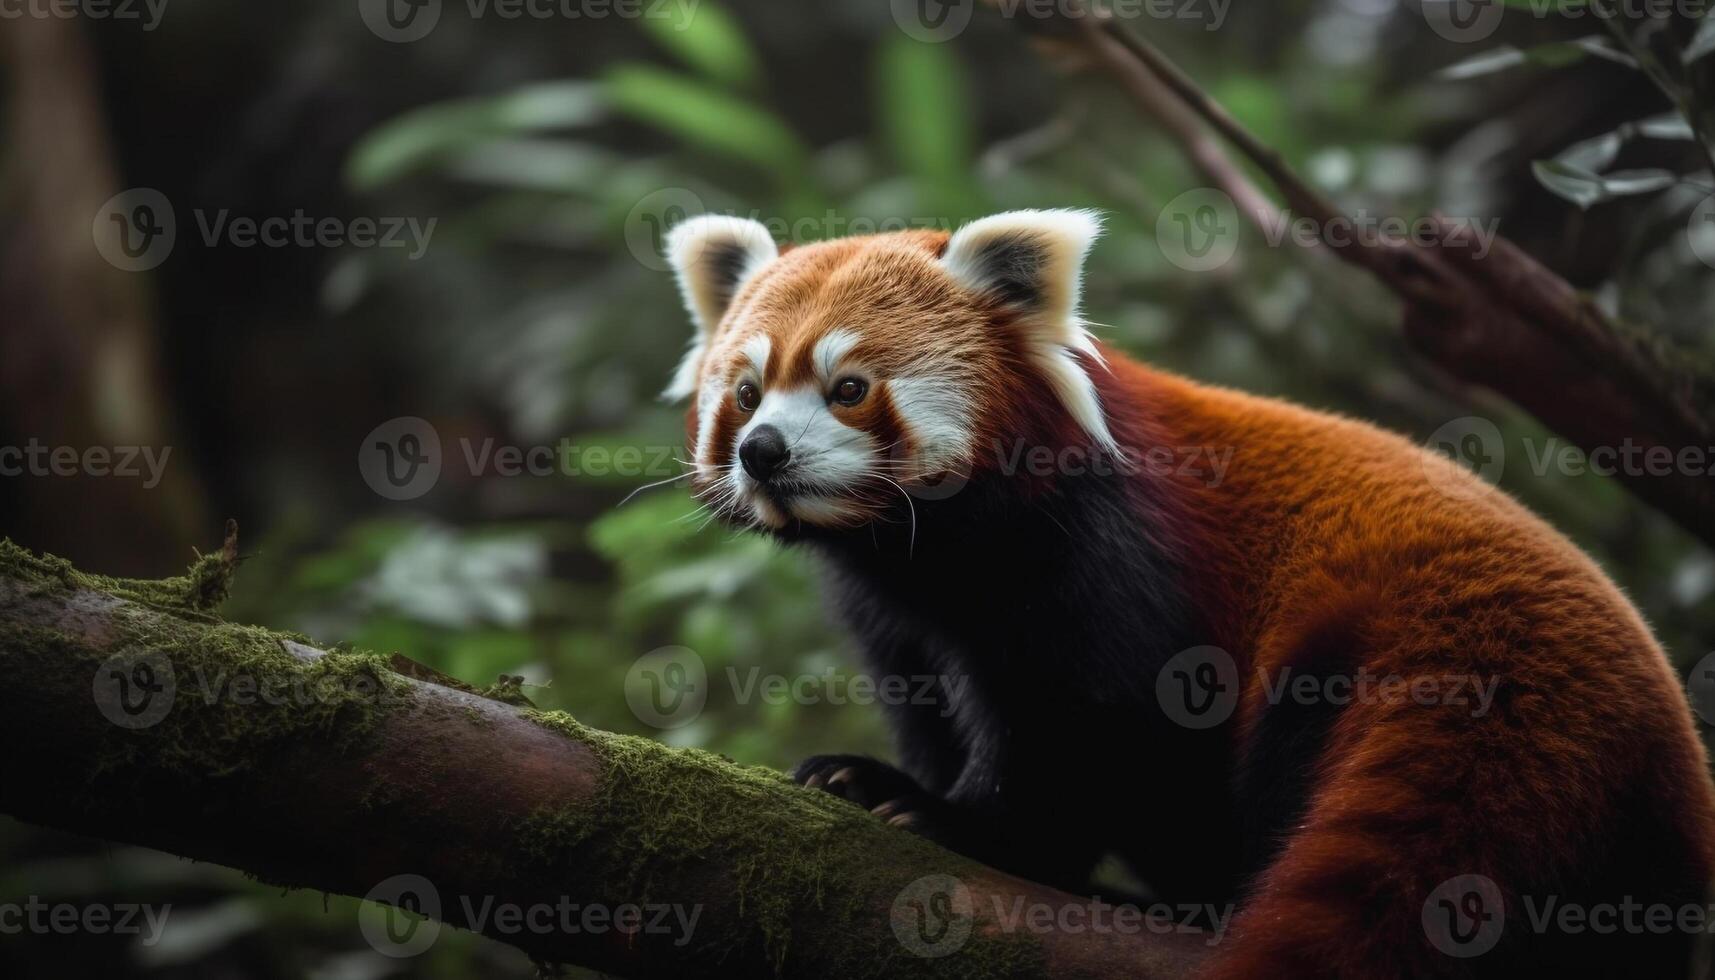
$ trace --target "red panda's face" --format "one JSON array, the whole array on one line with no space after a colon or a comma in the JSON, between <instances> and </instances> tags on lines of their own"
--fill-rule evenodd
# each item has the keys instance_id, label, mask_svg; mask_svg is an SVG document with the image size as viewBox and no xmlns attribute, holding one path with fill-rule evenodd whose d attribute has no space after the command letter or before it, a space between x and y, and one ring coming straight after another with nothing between
<instances>
[{"instance_id":1,"label":"red panda's face","mask_svg":"<svg viewBox=\"0 0 1715 980\"><path fill-rule=\"evenodd\" d=\"M777 530L796 522L826 528L860 525L908 505L913 487L981 466L981 448L1005 437L1031 407L1047 399L1101 442L1109 438L1085 366L1098 360L1076 314L1079 268L1098 226L1083 212L1016 212L973 223L956 233L908 232L834 240L779 253L763 226L736 218L704 217L677 227L668 249L699 332L668 394L693 397L688 423L696 494L729 519Z\"/></svg>"}]
</instances>

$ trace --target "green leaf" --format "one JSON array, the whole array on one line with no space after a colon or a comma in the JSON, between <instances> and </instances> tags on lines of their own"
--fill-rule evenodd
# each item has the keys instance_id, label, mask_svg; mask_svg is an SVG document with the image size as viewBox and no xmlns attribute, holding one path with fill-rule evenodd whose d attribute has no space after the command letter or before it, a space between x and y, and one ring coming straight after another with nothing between
<instances>
[{"instance_id":1,"label":"green leaf","mask_svg":"<svg viewBox=\"0 0 1715 980\"><path fill-rule=\"evenodd\" d=\"M1707 13L1683 53L1681 59L1684 64L1688 65L1715 51L1715 13Z\"/></svg>"},{"instance_id":2,"label":"green leaf","mask_svg":"<svg viewBox=\"0 0 1715 980\"><path fill-rule=\"evenodd\" d=\"M1671 187L1679 183L1679 177L1671 171L1658 168L1641 168L1613 172L1603 175L1601 180L1605 195L1610 198L1650 193Z\"/></svg>"},{"instance_id":3,"label":"green leaf","mask_svg":"<svg viewBox=\"0 0 1715 980\"><path fill-rule=\"evenodd\" d=\"M776 116L741 99L709 88L705 82L646 65L630 64L613 67L605 77L609 101L615 110L706 149L751 163L790 182L800 181L807 170L808 153L792 131Z\"/></svg>"},{"instance_id":4,"label":"green leaf","mask_svg":"<svg viewBox=\"0 0 1715 980\"><path fill-rule=\"evenodd\" d=\"M1525 65L1544 68L1559 68L1574 64L1591 57L1597 57L1634 68L1638 67L1634 59L1613 47L1607 39L1596 35L1567 41L1553 42L1525 49L1504 45L1478 54L1440 69L1435 75L1443 79L1460 80L1478 77Z\"/></svg>"},{"instance_id":5,"label":"green leaf","mask_svg":"<svg viewBox=\"0 0 1715 980\"><path fill-rule=\"evenodd\" d=\"M892 154L906 172L922 181L942 206L957 207L969 199L974 113L967 96L967 79L953 46L920 42L897 33L879 52L878 74L880 122Z\"/></svg>"},{"instance_id":6,"label":"green leaf","mask_svg":"<svg viewBox=\"0 0 1715 980\"><path fill-rule=\"evenodd\" d=\"M640 22L656 42L694 69L728 86L739 87L751 85L760 77L759 59L739 24L727 10L712 0L674 0L668 6L672 12L671 16L645 16Z\"/></svg>"},{"instance_id":7,"label":"green leaf","mask_svg":"<svg viewBox=\"0 0 1715 980\"><path fill-rule=\"evenodd\" d=\"M598 84L582 81L562 81L527 86L501 96L439 103L412 110L376 128L356 146L346 161L345 176L349 187L366 192L436 164L493 138L591 125L604 118L607 107Z\"/></svg>"},{"instance_id":8,"label":"green leaf","mask_svg":"<svg viewBox=\"0 0 1715 980\"><path fill-rule=\"evenodd\" d=\"M1629 125L1636 135L1648 138L1675 140L1696 140L1696 135L1688 121L1677 112L1670 112L1641 120Z\"/></svg>"},{"instance_id":9,"label":"green leaf","mask_svg":"<svg viewBox=\"0 0 1715 980\"><path fill-rule=\"evenodd\" d=\"M1573 144L1555 156L1554 161L1574 169L1597 174L1613 164L1624 142L1621 132L1614 131Z\"/></svg>"},{"instance_id":10,"label":"green leaf","mask_svg":"<svg viewBox=\"0 0 1715 980\"><path fill-rule=\"evenodd\" d=\"M1671 172L1657 169L1618 171L1604 176L1555 160L1533 162L1534 175L1546 189L1584 209L1600 202L1618 197L1642 194L1664 189L1677 183L1678 178Z\"/></svg>"},{"instance_id":11,"label":"green leaf","mask_svg":"<svg viewBox=\"0 0 1715 980\"><path fill-rule=\"evenodd\" d=\"M1559 194L1562 187L1569 189L1576 185L1581 196L1591 191L1584 176L1594 176L1612 166L1624 145L1637 137L1672 139L1694 139L1694 134L1688 123L1674 112L1623 124L1612 131L1571 145L1554 157L1553 162L1559 166L1550 178L1559 183L1549 186ZM1632 171L1633 178L1642 178L1646 184L1658 179L1655 175L1666 171ZM1616 192L1609 188L1603 196L1617 196ZM1643 193L1639 190L1624 193Z\"/></svg>"}]
</instances>

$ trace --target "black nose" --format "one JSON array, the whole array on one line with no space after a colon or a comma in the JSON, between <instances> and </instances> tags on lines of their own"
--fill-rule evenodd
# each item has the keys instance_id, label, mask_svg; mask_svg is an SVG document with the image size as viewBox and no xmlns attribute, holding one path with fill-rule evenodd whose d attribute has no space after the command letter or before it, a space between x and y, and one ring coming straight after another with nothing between
<instances>
[{"instance_id":1,"label":"black nose","mask_svg":"<svg viewBox=\"0 0 1715 980\"><path fill-rule=\"evenodd\" d=\"M765 481L779 471L789 458L790 452L780 430L771 425L761 425L745 438L739 449L739 456L745 471L756 480Z\"/></svg>"}]
</instances>

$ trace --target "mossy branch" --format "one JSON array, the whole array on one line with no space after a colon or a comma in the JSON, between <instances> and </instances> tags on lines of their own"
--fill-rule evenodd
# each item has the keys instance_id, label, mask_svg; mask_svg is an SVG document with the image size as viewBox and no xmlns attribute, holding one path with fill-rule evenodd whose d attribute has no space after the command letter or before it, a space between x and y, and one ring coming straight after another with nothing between
<instances>
[{"instance_id":1,"label":"mossy branch","mask_svg":"<svg viewBox=\"0 0 1715 980\"><path fill-rule=\"evenodd\" d=\"M581 964L623 976L982 977L1178 977L1207 947L1200 936L1147 931L1033 931L1008 918L1018 909L1089 908L1090 901L1005 876L890 826L827 793L802 789L771 770L741 767L711 754L593 730L567 716L510 704L382 655L314 649L305 638L225 622L214 613L237 560L231 533L226 546L175 580L142 582L96 577L0 541L0 738L12 748L0 786L0 811L33 822L224 864L281 886L363 897L396 875L420 876L431 884L442 922L486 932L544 962ZM557 908L566 903L612 909L643 903L675 907L687 930L515 928L493 910ZM942 934L927 948L898 937L919 925L909 885L931 875L960 883L964 895L936 925L970 930L949 952Z\"/></svg>"}]
</instances>

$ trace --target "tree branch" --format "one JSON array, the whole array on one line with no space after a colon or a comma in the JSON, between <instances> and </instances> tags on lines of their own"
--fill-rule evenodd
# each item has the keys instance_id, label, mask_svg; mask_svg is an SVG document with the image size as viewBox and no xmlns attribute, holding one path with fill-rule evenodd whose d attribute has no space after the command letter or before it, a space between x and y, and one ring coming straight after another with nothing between
<instances>
[{"instance_id":1,"label":"tree branch","mask_svg":"<svg viewBox=\"0 0 1715 980\"><path fill-rule=\"evenodd\" d=\"M1637 495L1715 547L1715 482L1707 478L1715 445L1715 367L1644 331L1614 322L1563 279L1502 237L1485 253L1468 226L1432 214L1435 245L1375 239L1293 170L1278 153L1257 139L1156 48L1107 15L1068 0L1051 15L1018 17L1018 23L1033 34L1081 44L1157 119L1174 117L1158 108L1168 98L1234 146L1272 181L1296 216L1312 219L1323 244L1344 260L1370 272L1405 302L1404 334L1414 350L1459 380L1495 390L1586 450L1635 451L1637 464L1619 467L1615 475ZM1198 166L1243 209L1255 208L1253 187L1233 188L1234 165L1212 163L1207 133L1173 123L1165 127ZM1276 214L1269 204L1250 215L1253 224Z\"/></svg>"},{"instance_id":2,"label":"tree branch","mask_svg":"<svg viewBox=\"0 0 1715 980\"><path fill-rule=\"evenodd\" d=\"M1089 909L1092 901L1024 882L959 857L826 793L799 788L776 773L584 727L567 716L501 702L401 659L311 648L300 638L223 622L215 614L237 555L230 534L226 549L200 560L186 577L159 582L102 579L0 541L0 739L15 747L0 785L0 811L34 822L232 866L275 884L363 897L395 875L422 876L439 902L419 906L443 922L484 932L542 961L574 963L633 977L723 976L1132 977L1179 976L1207 948L1201 935L1029 929L1007 921L1019 910ZM674 908L664 930L634 920L624 931L518 927L502 910L558 909L566 903L620 909L631 903ZM913 898L930 906L922 934ZM930 943L914 947L896 929Z\"/></svg>"}]
</instances>

